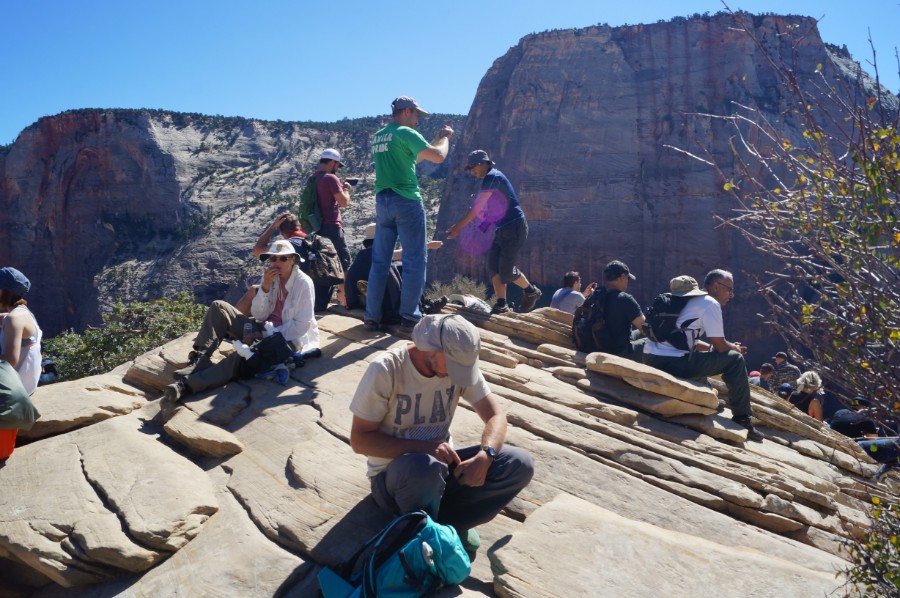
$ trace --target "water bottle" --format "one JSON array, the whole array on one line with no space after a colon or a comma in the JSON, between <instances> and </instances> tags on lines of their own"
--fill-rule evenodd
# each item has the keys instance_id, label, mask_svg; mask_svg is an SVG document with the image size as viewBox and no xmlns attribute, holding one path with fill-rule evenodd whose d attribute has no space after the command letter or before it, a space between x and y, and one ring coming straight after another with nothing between
<instances>
[{"instance_id":1,"label":"water bottle","mask_svg":"<svg viewBox=\"0 0 900 598\"><path fill-rule=\"evenodd\" d=\"M252 344L253 338L252 339L254 328L252 322L246 322L243 327L243 342L248 345Z\"/></svg>"}]
</instances>

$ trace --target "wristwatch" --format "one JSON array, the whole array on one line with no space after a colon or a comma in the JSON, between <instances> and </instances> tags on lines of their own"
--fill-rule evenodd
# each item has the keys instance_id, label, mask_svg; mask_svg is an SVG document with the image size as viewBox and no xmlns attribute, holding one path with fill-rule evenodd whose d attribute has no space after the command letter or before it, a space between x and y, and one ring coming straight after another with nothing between
<instances>
[{"instance_id":1,"label":"wristwatch","mask_svg":"<svg viewBox=\"0 0 900 598\"><path fill-rule=\"evenodd\" d=\"M497 452L493 447L489 446L483 446L481 450L485 452L490 458L492 463L496 458L497 454Z\"/></svg>"}]
</instances>

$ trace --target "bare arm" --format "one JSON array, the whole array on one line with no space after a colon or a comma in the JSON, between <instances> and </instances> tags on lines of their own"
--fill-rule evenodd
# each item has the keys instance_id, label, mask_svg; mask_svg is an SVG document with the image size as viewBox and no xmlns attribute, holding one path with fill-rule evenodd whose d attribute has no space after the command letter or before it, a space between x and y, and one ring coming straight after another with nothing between
<instances>
[{"instance_id":1,"label":"bare arm","mask_svg":"<svg viewBox=\"0 0 900 598\"><path fill-rule=\"evenodd\" d=\"M493 396L490 394L473 404L473 408L485 424L481 439L481 447L489 446L499 451L504 444L507 431L507 417ZM458 465L453 474L460 484L477 487L483 485L492 461L485 451L479 451L476 455Z\"/></svg>"},{"instance_id":2,"label":"bare arm","mask_svg":"<svg viewBox=\"0 0 900 598\"><path fill-rule=\"evenodd\" d=\"M644 314L642 313L632 321L632 325L637 329L640 330L645 322L646 318Z\"/></svg>"},{"instance_id":3,"label":"bare arm","mask_svg":"<svg viewBox=\"0 0 900 598\"><path fill-rule=\"evenodd\" d=\"M278 215L271 225L261 234L251 252L254 257L258 257L268 249L270 240L278 231L280 225L289 214L290 213L283 213Z\"/></svg>"},{"instance_id":4,"label":"bare arm","mask_svg":"<svg viewBox=\"0 0 900 598\"><path fill-rule=\"evenodd\" d=\"M340 208L345 209L349 207L350 203L350 190L351 186L344 181L342 185L342 190L339 192L334 194L334 200Z\"/></svg>"},{"instance_id":5,"label":"bare arm","mask_svg":"<svg viewBox=\"0 0 900 598\"><path fill-rule=\"evenodd\" d=\"M4 345L0 349L0 360L7 361L14 369L18 365L21 354L21 344L23 336L25 323L25 319L21 317L17 317L18 313L8 314L2 321L4 336Z\"/></svg>"},{"instance_id":6,"label":"bare arm","mask_svg":"<svg viewBox=\"0 0 900 598\"><path fill-rule=\"evenodd\" d=\"M736 342L729 342L723 337L710 337L709 342L713 349L718 352L726 352L733 350L739 353L746 354L747 348Z\"/></svg>"},{"instance_id":7,"label":"bare arm","mask_svg":"<svg viewBox=\"0 0 900 598\"><path fill-rule=\"evenodd\" d=\"M432 455L439 460L448 464L459 463L460 459L454 450L446 443L440 443L396 438L380 431L380 422L367 420L354 415L352 421L350 437L351 448L356 453L374 457L387 458L394 458L407 453L422 453Z\"/></svg>"},{"instance_id":8,"label":"bare arm","mask_svg":"<svg viewBox=\"0 0 900 598\"><path fill-rule=\"evenodd\" d=\"M430 241L426 244L426 249L431 250L435 250L440 249L443 245L443 241L434 240ZM392 255L392 261L397 261L402 259L402 247L395 250Z\"/></svg>"},{"instance_id":9,"label":"bare arm","mask_svg":"<svg viewBox=\"0 0 900 598\"><path fill-rule=\"evenodd\" d=\"M449 139L453 134L453 130L448 125L438 131L430 146L423 149L417 154L417 163L426 160L435 163L442 163L447 157L449 150Z\"/></svg>"},{"instance_id":10,"label":"bare arm","mask_svg":"<svg viewBox=\"0 0 900 598\"><path fill-rule=\"evenodd\" d=\"M467 225L475 218L481 215L487 203L486 198L480 197L483 195L490 195L490 191L481 191L474 201L472 207L463 219L462 219L447 230L448 239L455 239Z\"/></svg>"}]
</instances>

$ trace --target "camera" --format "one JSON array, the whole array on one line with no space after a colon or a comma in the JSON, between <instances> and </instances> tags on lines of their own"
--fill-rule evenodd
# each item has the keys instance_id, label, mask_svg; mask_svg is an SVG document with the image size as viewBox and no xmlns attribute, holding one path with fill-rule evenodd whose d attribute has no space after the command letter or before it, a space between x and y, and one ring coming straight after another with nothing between
<instances>
[{"instance_id":1,"label":"camera","mask_svg":"<svg viewBox=\"0 0 900 598\"><path fill-rule=\"evenodd\" d=\"M349 178L345 180L345 183L351 186L356 186L360 179L356 178Z\"/></svg>"}]
</instances>

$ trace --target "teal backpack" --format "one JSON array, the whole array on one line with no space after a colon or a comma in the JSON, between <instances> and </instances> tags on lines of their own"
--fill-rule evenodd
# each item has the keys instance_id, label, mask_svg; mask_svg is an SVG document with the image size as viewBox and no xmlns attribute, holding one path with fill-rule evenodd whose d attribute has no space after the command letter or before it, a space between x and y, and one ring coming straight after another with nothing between
<instances>
[{"instance_id":1,"label":"teal backpack","mask_svg":"<svg viewBox=\"0 0 900 598\"><path fill-rule=\"evenodd\" d=\"M457 585L468 577L472 565L455 528L434 522L423 510L402 514L367 542L349 559L333 570L325 568L320 571L318 579L323 598L418 598L437 591L446 585Z\"/></svg>"},{"instance_id":2,"label":"teal backpack","mask_svg":"<svg viewBox=\"0 0 900 598\"><path fill-rule=\"evenodd\" d=\"M309 234L318 232L322 224L322 215L318 200L317 187L319 181L326 172L317 170L316 172L309 176L300 197L299 213L298 217L302 229L305 233Z\"/></svg>"}]
</instances>

